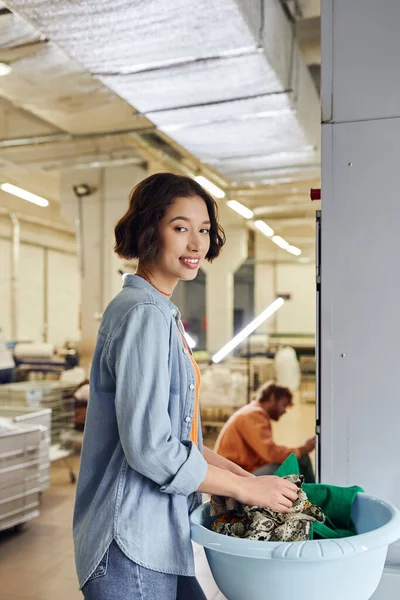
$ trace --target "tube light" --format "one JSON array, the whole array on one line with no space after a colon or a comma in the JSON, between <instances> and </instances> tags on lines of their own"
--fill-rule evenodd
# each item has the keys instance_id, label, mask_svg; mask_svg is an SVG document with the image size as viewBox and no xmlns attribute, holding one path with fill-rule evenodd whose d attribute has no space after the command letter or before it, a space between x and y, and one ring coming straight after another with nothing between
<instances>
[{"instance_id":1,"label":"tube light","mask_svg":"<svg viewBox=\"0 0 400 600\"><path fill-rule=\"evenodd\" d=\"M0 62L0 76L5 76L11 73L12 69L10 65L6 64L7 63Z\"/></svg>"},{"instance_id":2,"label":"tube light","mask_svg":"<svg viewBox=\"0 0 400 600\"><path fill-rule=\"evenodd\" d=\"M284 299L279 297L261 313L229 342L220 349L212 358L214 363L218 363L224 358L237 346L244 340L263 323L273 315L284 303Z\"/></svg>"},{"instance_id":3,"label":"tube light","mask_svg":"<svg viewBox=\"0 0 400 600\"><path fill-rule=\"evenodd\" d=\"M276 235L272 237L272 241L277 245L284 250L287 250L289 246L289 243L281 237Z\"/></svg>"},{"instance_id":4,"label":"tube light","mask_svg":"<svg viewBox=\"0 0 400 600\"><path fill-rule=\"evenodd\" d=\"M193 349L196 345L196 341L186 332L185 331L184 336L186 341L190 349Z\"/></svg>"},{"instance_id":5,"label":"tube light","mask_svg":"<svg viewBox=\"0 0 400 600\"><path fill-rule=\"evenodd\" d=\"M199 176L194 177L195 181L196 181L210 193L217 198L224 198L225 196L225 192L220 188L203 176L199 175Z\"/></svg>"},{"instance_id":6,"label":"tube light","mask_svg":"<svg viewBox=\"0 0 400 600\"><path fill-rule=\"evenodd\" d=\"M263 233L264 235L268 237L272 237L274 234L274 232L272 228L268 226L266 222L261 220L257 220L256 222L255 220L255 225L259 231Z\"/></svg>"},{"instance_id":7,"label":"tube light","mask_svg":"<svg viewBox=\"0 0 400 600\"><path fill-rule=\"evenodd\" d=\"M252 211L248 208L239 202L235 200L231 200L227 201L227 206L233 210L246 219L251 219L254 215L253 211Z\"/></svg>"},{"instance_id":8,"label":"tube light","mask_svg":"<svg viewBox=\"0 0 400 600\"><path fill-rule=\"evenodd\" d=\"M8 183L3 183L5 184L0 184L0 189L3 191L35 204L44 207L48 206L49 202L45 199L30 192L16 186Z\"/></svg>"},{"instance_id":9,"label":"tube light","mask_svg":"<svg viewBox=\"0 0 400 600\"><path fill-rule=\"evenodd\" d=\"M280 236L274 235L274 231L262 220L255 221L255 225L262 233L268 237L272 237L272 241L281 248L296 256L300 256L303 252L295 246L291 245L284 239Z\"/></svg>"},{"instance_id":10,"label":"tube light","mask_svg":"<svg viewBox=\"0 0 400 600\"><path fill-rule=\"evenodd\" d=\"M302 253L302 251L298 248L292 245L289 245L286 250L292 254L296 256L300 256Z\"/></svg>"}]
</instances>

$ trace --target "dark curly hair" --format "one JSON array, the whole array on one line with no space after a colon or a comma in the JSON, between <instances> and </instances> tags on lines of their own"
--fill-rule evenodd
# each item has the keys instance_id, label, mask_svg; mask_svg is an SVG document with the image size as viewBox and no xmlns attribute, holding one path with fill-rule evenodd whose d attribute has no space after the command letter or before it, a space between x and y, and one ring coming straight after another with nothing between
<instances>
[{"instance_id":1,"label":"dark curly hair","mask_svg":"<svg viewBox=\"0 0 400 600\"><path fill-rule=\"evenodd\" d=\"M290 407L292 405L293 395L289 388L278 385L273 381L269 381L260 386L260 387L257 391L256 396L256 400L260 402L266 402L270 399L272 395L278 400L282 397L288 398L288 403Z\"/></svg>"},{"instance_id":2,"label":"dark curly hair","mask_svg":"<svg viewBox=\"0 0 400 600\"><path fill-rule=\"evenodd\" d=\"M218 222L218 208L216 202L208 192L194 180L188 177L167 172L152 175L143 180L132 190L129 200L129 208L125 214L118 222L115 228L115 239L114 250L121 258L128 259L138 258L144 262L152 262L156 259L159 248L159 234L158 223L164 216L168 207L172 205L175 199L179 197L191 197L198 196L202 198L206 204L210 221L210 248L205 258L210 262L218 256L226 240L224 230Z\"/></svg>"}]
</instances>

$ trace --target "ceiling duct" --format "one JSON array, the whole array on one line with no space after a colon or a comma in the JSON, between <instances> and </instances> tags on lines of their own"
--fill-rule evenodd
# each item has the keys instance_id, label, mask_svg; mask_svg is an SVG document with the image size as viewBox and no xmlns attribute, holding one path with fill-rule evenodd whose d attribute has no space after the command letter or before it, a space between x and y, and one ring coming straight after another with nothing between
<instances>
[{"instance_id":1,"label":"ceiling duct","mask_svg":"<svg viewBox=\"0 0 400 600\"><path fill-rule=\"evenodd\" d=\"M319 166L320 111L317 90L299 51L292 25L286 17L279 0L200 0L196 2L185 0L119 0L113 3L103 0L90 0L72 3L66 0L9 0L8 5L38 27L40 31L66 51L91 73L157 125L159 129L204 162L209 164L224 176L237 181L263 183L301 179Z\"/></svg>"},{"instance_id":2,"label":"ceiling duct","mask_svg":"<svg viewBox=\"0 0 400 600\"><path fill-rule=\"evenodd\" d=\"M163 139L156 133L142 133L141 136L142 140L149 145L149 147L162 152L169 156L172 159L178 161L182 160L183 156L180 152L174 148Z\"/></svg>"}]
</instances>

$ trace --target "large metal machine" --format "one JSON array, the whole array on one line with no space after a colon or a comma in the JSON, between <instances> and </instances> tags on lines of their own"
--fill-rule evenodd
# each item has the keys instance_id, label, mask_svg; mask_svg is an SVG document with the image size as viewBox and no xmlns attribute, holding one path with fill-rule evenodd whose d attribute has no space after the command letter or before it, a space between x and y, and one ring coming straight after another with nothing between
<instances>
[{"instance_id":1,"label":"large metal machine","mask_svg":"<svg viewBox=\"0 0 400 600\"><path fill-rule=\"evenodd\" d=\"M399 309L400 283L398 259L400 208L398 185L400 138L400 121L399 117L400 87L394 73L398 70L400 3L389 0L376 1L372 0L322 0L322 212L320 250L320 328L318 349L320 382L318 408L319 470L322 480L339 485L359 484L368 492L400 507L400 463L398 457L400 409L399 401L400 327ZM396 600L399 596L400 574L400 541L389 549L385 574L373 600Z\"/></svg>"}]
</instances>

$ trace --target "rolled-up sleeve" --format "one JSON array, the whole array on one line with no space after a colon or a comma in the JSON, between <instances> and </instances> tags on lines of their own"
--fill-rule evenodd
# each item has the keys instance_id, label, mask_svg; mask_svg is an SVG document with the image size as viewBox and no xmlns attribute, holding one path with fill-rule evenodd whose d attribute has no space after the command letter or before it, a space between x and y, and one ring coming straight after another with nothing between
<instances>
[{"instance_id":1,"label":"rolled-up sleeve","mask_svg":"<svg viewBox=\"0 0 400 600\"><path fill-rule=\"evenodd\" d=\"M206 476L207 464L197 446L190 442L183 442L173 436L168 408L170 397L170 380L168 364L169 346L169 325L161 309L154 304L136 305L130 312L112 338L109 345L108 358L111 368L115 373L116 390L115 395L115 405L117 421L122 447L128 463L133 469L160 485L160 492L187 496L196 491Z\"/></svg>"}]
</instances>

